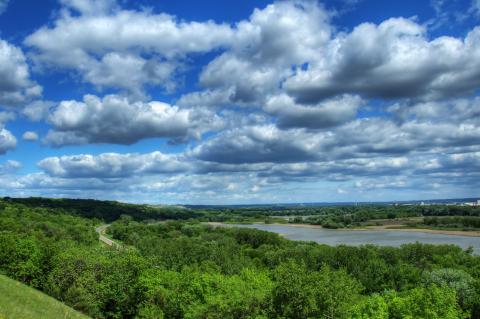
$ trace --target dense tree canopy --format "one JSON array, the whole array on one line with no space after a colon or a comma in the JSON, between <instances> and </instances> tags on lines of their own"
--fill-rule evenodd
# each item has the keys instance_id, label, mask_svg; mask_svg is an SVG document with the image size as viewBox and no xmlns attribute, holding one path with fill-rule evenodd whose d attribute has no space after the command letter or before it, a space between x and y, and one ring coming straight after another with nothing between
<instances>
[{"instance_id":1,"label":"dense tree canopy","mask_svg":"<svg viewBox=\"0 0 480 319\"><path fill-rule=\"evenodd\" d=\"M122 243L121 248L108 247L100 243L94 229L101 221L88 213L89 218L81 217L87 209L43 205L23 204L13 201L3 201L0 210L0 272L39 289L94 318L250 318L352 318L356 319L375 318L480 318L480 257L452 245L407 244L398 248L371 246L350 247L341 245L334 247L314 243L289 241L276 234L253 229L216 227L201 223L205 216L199 218L179 221L151 220L147 222L137 216L122 216L108 227L108 235Z\"/></svg>"}]
</instances>

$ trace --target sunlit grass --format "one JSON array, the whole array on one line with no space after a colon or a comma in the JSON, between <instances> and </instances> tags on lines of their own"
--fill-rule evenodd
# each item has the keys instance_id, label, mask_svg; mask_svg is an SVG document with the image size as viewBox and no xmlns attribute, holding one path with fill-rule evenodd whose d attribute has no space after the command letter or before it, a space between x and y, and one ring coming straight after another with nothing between
<instances>
[{"instance_id":1,"label":"sunlit grass","mask_svg":"<svg viewBox=\"0 0 480 319\"><path fill-rule=\"evenodd\" d=\"M55 299L48 296L37 290L31 288L19 282L4 276L0 274L0 319L53 319L57 318L70 319L87 319L88 317L68 307Z\"/></svg>"}]
</instances>

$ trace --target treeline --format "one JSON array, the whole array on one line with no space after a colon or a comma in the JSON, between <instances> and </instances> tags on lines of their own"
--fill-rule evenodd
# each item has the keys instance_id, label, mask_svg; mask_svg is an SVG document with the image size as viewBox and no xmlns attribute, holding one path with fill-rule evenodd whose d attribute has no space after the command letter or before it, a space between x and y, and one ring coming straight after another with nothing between
<instances>
[{"instance_id":1,"label":"treeline","mask_svg":"<svg viewBox=\"0 0 480 319\"><path fill-rule=\"evenodd\" d=\"M266 207L226 208L204 209L198 211L204 220L219 222L278 222L305 223L319 225L328 228L339 228L359 226L369 221L383 219L401 219L415 217L442 216L465 216L480 217L480 207L472 206L446 205L433 205L429 206L413 205L382 205L343 206L336 206L318 207L312 206L304 207L300 206L292 207L278 207L276 206Z\"/></svg>"},{"instance_id":2,"label":"treeline","mask_svg":"<svg viewBox=\"0 0 480 319\"><path fill-rule=\"evenodd\" d=\"M137 220L182 220L201 217L202 214L192 210L173 206L157 207L146 205L127 204L114 201L104 201L88 199L55 199L35 197L25 198L15 198L5 197L0 203L17 203L22 204L28 207L41 207L53 209L57 212L61 213L72 214L83 217L90 218L95 218L107 222L111 222L118 219L123 215L128 215Z\"/></svg>"},{"instance_id":3,"label":"treeline","mask_svg":"<svg viewBox=\"0 0 480 319\"><path fill-rule=\"evenodd\" d=\"M480 228L480 217L472 216L444 216L442 217L425 217L423 220L423 224L428 226L444 228L456 228L467 229L471 228L475 229Z\"/></svg>"},{"instance_id":4,"label":"treeline","mask_svg":"<svg viewBox=\"0 0 480 319\"><path fill-rule=\"evenodd\" d=\"M294 217L289 219L289 223L305 223L317 225L321 225L326 228L341 228L365 225L369 221L382 220L405 219L413 217L425 217L423 225L429 226L448 227L463 227L478 228L480 226L477 222L480 217L480 207L472 206L449 206L443 205L421 206L397 206L375 205L374 206L358 207L327 207L319 215L308 215L304 217ZM434 218L432 217L443 217L441 218ZM412 224L410 221L406 223ZM417 226L421 226L417 222ZM461 226L462 222L465 225ZM453 216L450 218L446 217Z\"/></svg>"},{"instance_id":5,"label":"treeline","mask_svg":"<svg viewBox=\"0 0 480 319\"><path fill-rule=\"evenodd\" d=\"M382 205L338 206L292 206L232 207L200 208L189 208L174 206L165 206L161 207L146 205L127 204L114 201L104 201L85 199L56 199L32 197L28 198L12 198L6 197L0 200L0 205L11 203L23 204L28 207L41 207L54 209L56 212L70 214L88 218L95 218L107 222L111 222L118 219L123 215L127 215L138 221L173 220L182 220L197 219L202 221L223 222L279 222L306 223L322 225L329 228L338 228L356 226L371 220L382 219L393 219L428 216L465 216L480 217L480 207L447 205L433 205L429 206L413 205L406 206Z\"/></svg>"}]
</instances>

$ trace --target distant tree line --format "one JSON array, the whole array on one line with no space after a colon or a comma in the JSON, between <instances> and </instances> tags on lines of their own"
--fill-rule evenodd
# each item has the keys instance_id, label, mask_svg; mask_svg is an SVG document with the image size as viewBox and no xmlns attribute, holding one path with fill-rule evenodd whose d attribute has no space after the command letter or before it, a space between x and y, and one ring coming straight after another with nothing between
<instances>
[{"instance_id":1,"label":"distant tree line","mask_svg":"<svg viewBox=\"0 0 480 319\"><path fill-rule=\"evenodd\" d=\"M480 217L474 216L444 216L440 217L434 216L436 217L425 217L423 220L423 224L430 226L436 227L447 228L458 228L465 229L472 228L477 229L475 228L480 228Z\"/></svg>"},{"instance_id":2,"label":"distant tree line","mask_svg":"<svg viewBox=\"0 0 480 319\"><path fill-rule=\"evenodd\" d=\"M34 197L26 198L13 198L5 197L3 200L4 203L17 203L22 204L28 207L40 207L53 209L57 212L72 214L88 218L95 218L107 222L115 221L123 215L128 215L137 220L180 220L201 217L201 213L192 210L174 206L156 207L148 205L139 205L122 203L114 201L105 201L86 199L55 199Z\"/></svg>"},{"instance_id":3,"label":"distant tree line","mask_svg":"<svg viewBox=\"0 0 480 319\"><path fill-rule=\"evenodd\" d=\"M129 204L113 201L104 201L85 199L55 199L35 197L25 198L15 198L5 197L0 203L18 203L30 207L41 207L54 209L56 211L88 218L94 218L107 222L111 222L118 219L123 215L128 215L135 221L180 220L196 219L203 221L240 223L241 222L286 222L288 216L291 223L306 223L322 225L329 228L339 228L359 225L364 222L377 219L393 219L414 217L443 216L465 216L480 217L480 207L473 206L439 205L422 206L418 205L390 205L330 206L283 206L239 207L193 208L188 208L177 206L159 206Z\"/></svg>"}]
</instances>

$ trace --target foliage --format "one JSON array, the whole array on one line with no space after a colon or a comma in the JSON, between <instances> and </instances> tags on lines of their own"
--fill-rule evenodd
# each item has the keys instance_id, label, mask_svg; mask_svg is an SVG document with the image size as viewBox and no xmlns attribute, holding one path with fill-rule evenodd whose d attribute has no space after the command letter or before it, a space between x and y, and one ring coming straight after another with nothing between
<instances>
[{"instance_id":1,"label":"foliage","mask_svg":"<svg viewBox=\"0 0 480 319\"><path fill-rule=\"evenodd\" d=\"M394 319L408 318L425 319L458 319L464 317L457 303L455 291L447 287L439 287L435 285L431 285L427 287L421 287L415 288L409 291L398 293L393 292L386 295L387 302L389 309L389 318Z\"/></svg>"},{"instance_id":2,"label":"foliage","mask_svg":"<svg viewBox=\"0 0 480 319\"><path fill-rule=\"evenodd\" d=\"M359 303L355 305L350 319L434 319L459 319L465 317L457 303L454 290L445 286L441 287L434 285L430 285L426 287L420 287L410 290L398 293L399 292L390 291L383 294L376 294L366 297Z\"/></svg>"},{"instance_id":3,"label":"foliage","mask_svg":"<svg viewBox=\"0 0 480 319\"><path fill-rule=\"evenodd\" d=\"M368 245L359 247L341 246L334 247L313 243L289 241L276 234L252 229L229 227L215 227L199 222L218 216L218 212L207 211L197 212L201 217L195 220L169 221L146 221L144 217L123 215L108 228L109 235L123 244L123 250L101 245L94 230L99 220L80 216L112 216L103 211L100 215L88 213L86 207L95 203L74 203L69 209L68 202L30 201L25 205L11 199L0 202L0 272L36 288L95 318L257 318L362 318L480 318L480 257L452 245L407 244L397 248ZM116 207L108 202L100 205L103 209ZM321 210L334 214L338 207ZM254 209L245 211L251 215L259 214ZM365 215L358 207L355 212Z\"/></svg>"},{"instance_id":4,"label":"foliage","mask_svg":"<svg viewBox=\"0 0 480 319\"><path fill-rule=\"evenodd\" d=\"M348 318L351 306L355 303L359 296L361 290L361 286L356 280L352 278L343 270L334 271L327 266L322 266L319 271L311 271L303 264L298 264L293 261L289 261L280 265L274 270L275 286L273 293L273 305L275 314L280 318L290 318L294 319L309 318Z\"/></svg>"},{"instance_id":5,"label":"foliage","mask_svg":"<svg viewBox=\"0 0 480 319\"><path fill-rule=\"evenodd\" d=\"M445 269L437 269L425 274L425 278L424 280L427 285L434 284L441 286L447 286L451 288L456 292L459 302L463 309L467 310L472 308L474 304L478 302L478 296L475 291L475 281L471 275L464 271L459 269L443 268Z\"/></svg>"}]
</instances>

